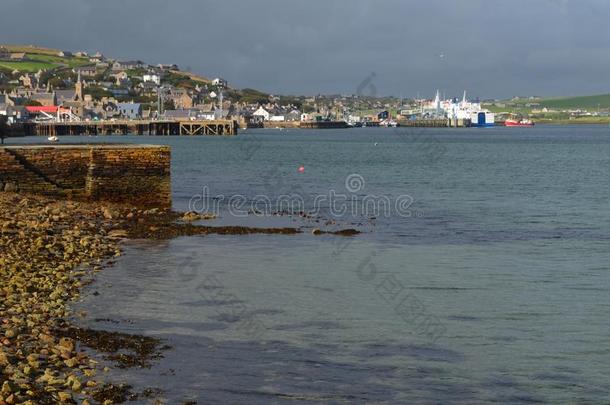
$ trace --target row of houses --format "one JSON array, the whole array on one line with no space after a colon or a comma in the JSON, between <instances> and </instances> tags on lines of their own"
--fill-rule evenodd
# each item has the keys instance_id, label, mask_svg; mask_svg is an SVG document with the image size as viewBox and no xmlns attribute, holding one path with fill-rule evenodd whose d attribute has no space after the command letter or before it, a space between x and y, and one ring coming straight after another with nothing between
<instances>
[{"instance_id":1,"label":"row of houses","mask_svg":"<svg viewBox=\"0 0 610 405\"><path fill-rule=\"evenodd\" d=\"M267 121L272 122L300 121L302 120L302 113L298 109L290 107L286 108L278 106L268 107L266 108L262 106L252 113L252 122L263 122Z\"/></svg>"}]
</instances>

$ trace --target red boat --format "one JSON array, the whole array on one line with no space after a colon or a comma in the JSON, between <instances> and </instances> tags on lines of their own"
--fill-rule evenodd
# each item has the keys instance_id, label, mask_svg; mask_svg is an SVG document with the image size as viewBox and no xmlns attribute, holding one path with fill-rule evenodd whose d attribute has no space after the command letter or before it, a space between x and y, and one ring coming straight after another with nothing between
<instances>
[{"instance_id":1,"label":"red boat","mask_svg":"<svg viewBox=\"0 0 610 405\"><path fill-rule=\"evenodd\" d=\"M536 124L535 123L529 120L525 119L519 120L514 120L510 119L505 121L505 126L510 127L532 127Z\"/></svg>"}]
</instances>

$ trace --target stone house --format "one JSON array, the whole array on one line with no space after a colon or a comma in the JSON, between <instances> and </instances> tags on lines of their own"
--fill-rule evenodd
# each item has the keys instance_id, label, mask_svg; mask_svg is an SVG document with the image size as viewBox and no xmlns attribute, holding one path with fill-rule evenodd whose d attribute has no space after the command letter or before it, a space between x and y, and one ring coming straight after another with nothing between
<instances>
[{"instance_id":1,"label":"stone house","mask_svg":"<svg viewBox=\"0 0 610 405\"><path fill-rule=\"evenodd\" d=\"M69 90L55 90L55 95L58 105L62 105L65 103L63 102L71 101L75 101L76 99L76 92L73 88L72 90L68 89Z\"/></svg>"},{"instance_id":2,"label":"stone house","mask_svg":"<svg viewBox=\"0 0 610 405\"><path fill-rule=\"evenodd\" d=\"M66 101L62 103L62 107L69 108L72 113L77 116L81 118L84 118L86 112L84 103L81 101Z\"/></svg>"},{"instance_id":3,"label":"stone house","mask_svg":"<svg viewBox=\"0 0 610 405\"><path fill-rule=\"evenodd\" d=\"M193 98L188 94L187 90L183 89L172 89L168 95L168 99L172 100L176 109L187 109L192 108L194 104L193 102Z\"/></svg>"},{"instance_id":4,"label":"stone house","mask_svg":"<svg viewBox=\"0 0 610 405\"><path fill-rule=\"evenodd\" d=\"M29 98L33 101L35 101L39 103L43 106L55 106L57 105L55 95L54 93L32 93Z\"/></svg>"},{"instance_id":5,"label":"stone house","mask_svg":"<svg viewBox=\"0 0 610 405\"><path fill-rule=\"evenodd\" d=\"M73 73L79 74L84 77L93 77L97 75L97 70L96 66L84 66L73 69Z\"/></svg>"},{"instance_id":6,"label":"stone house","mask_svg":"<svg viewBox=\"0 0 610 405\"><path fill-rule=\"evenodd\" d=\"M285 120L288 121L300 121L301 119L301 111L294 109L286 114L285 115Z\"/></svg>"},{"instance_id":7,"label":"stone house","mask_svg":"<svg viewBox=\"0 0 610 405\"><path fill-rule=\"evenodd\" d=\"M138 86L140 90L140 94L151 97L152 96L156 96L158 91L158 86L153 82L143 82L138 85Z\"/></svg>"},{"instance_id":8,"label":"stone house","mask_svg":"<svg viewBox=\"0 0 610 405\"><path fill-rule=\"evenodd\" d=\"M96 112L104 119L109 119L117 117L120 114L118 108L117 104L113 102L107 102L97 108Z\"/></svg>"},{"instance_id":9,"label":"stone house","mask_svg":"<svg viewBox=\"0 0 610 405\"><path fill-rule=\"evenodd\" d=\"M128 74L124 71L119 71L121 72L116 73L110 76L115 78L115 85L120 87L128 85L130 81L129 78Z\"/></svg>"},{"instance_id":10,"label":"stone house","mask_svg":"<svg viewBox=\"0 0 610 405\"><path fill-rule=\"evenodd\" d=\"M138 119L142 117L142 105L139 103L118 103L117 107L120 114L125 118L133 120Z\"/></svg>"},{"instance_id":11,"label":"stone house","mask_svg":"<svg viewBox=\"0 0 610 405\"><path fill-rule=\"evenodd\" d=\"M173 70L175 71L179 71L179 67L175 64L158 64L157 67L163 71Z\"/></svg>"},{"instance_id":12,"label":"stone house","mask_svg":"<svg viewBox=\"0 0 610 405\"><path fill-rule=\"evenodd\" d=\"M19 81L23 86L23 87L32 89L38 86L38 80L34 77L29 74L26 73L26 74L19 77Z\"/></svg>"},{"instance_id":13,"label":"stone house","mask_svg":"<svg viewBox=\"0 0 610 405\"><path fill-rule=\"evenodd\" d=\"M22 52L18 52L16 53L11 53L10 55L10 59L16 61L22 61L26 59L27 54Z\"/></svg>"},{"instance_id":14,"label":"stone house","mask_svg":"<svg viewBox=\"0 0 610 405\"><path fill-rule=\"evenodd\" d=\"M95 54L89 58L89 61L93 63L99 63L104 61L105 59L104 55L99 52L95 52L97 53Z\"/></svg>"},{"instance_id":15,"label":"stone house","mask_svg":"<svg viewBox=\"0 0 610 405\"><path fill-rule=\"evenodd\" d=\"M112 69L116 71L117 70L131 70L140 68L144 67L144 63L141 61L115 61L113 64Z\"/></svg>"}]
</instances>

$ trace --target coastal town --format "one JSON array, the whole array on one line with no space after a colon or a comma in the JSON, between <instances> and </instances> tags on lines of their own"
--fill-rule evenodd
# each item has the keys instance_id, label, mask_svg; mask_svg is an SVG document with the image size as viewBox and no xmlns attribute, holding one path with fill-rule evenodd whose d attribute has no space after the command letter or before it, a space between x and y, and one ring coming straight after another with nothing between
<instances>
[{"instance_id":1,"label":"coastal town","mask_svg":"<svg viewBox=\"0 0 610 405\"><path fill-rule=\"evenodd\" d=\"M610 153L610 90L605 87L610 55L605 50L608 0L483 2L478 0L283 2L180 1L3 0L0 6L0 232L0 405L400 404L608 404L610 396L607 294L609 290L610 212L607 169Z\"/></svg>"},{"instance_id":2,"label":"coastal town","mask_svg":"<svg viewBox=\"0 0 610 405\"><path fill-rule=\"evenodd\" d=\"M251 89L235 89L223 78L210 79L183 71L175 64L148 64L141 61L123 61L107 57L100 53L58 51L32 47L30 52L14 52L15 49L28 51L28 47L0 47L0 115L7 117L9 123L29 122L54 122L138 120L236 120L242 127L272 125L276 126L304 122L319 122L345 119L347 112L347 105L354 106L354 101L344 97L306 97L276 96ZM360 98L357 102L360 107L372 111L392 108L393 104ZM356 120L378 121L377 113ZM56 64L40 63L41 60L57 62Z\"/></svg>"},{"instance_id":3,"label":"coastal town","mask_svg":"<svg viewBox=\"0 0 610 405\"><path fill-rule=\"evenodd\" d=\"M252 89L236 89L222 76L211 79L185 71L175 64L149 64L139 60L121 60L105 56L102 52L65 51L29 46L0 46L0 120L8 125L35 124L26 130L38 134L113 133L166 134L235 134L238 128L323 128L421 126L448 127L487 126L529 123L528 118L550 122L562 120L572 122L609 118L610 111L601 109L599 103L595 111L579 108L549 108L536 97L501 100L469 100L465 91L461 98L442 98L439 90L432 98L377 97L364 94L339 95L291 96L275 95ZM158 122L175 123L192 121L205 123L195 128L168 125L159 127ZM127 126L126 122L149 123L146 127ZM71 123L71 127L55 128L64 123ZM107 125L102 128L97 123L124 123ZM211 126L205 122L214 122L218 125Z\"/></svg>"}]
</instances>

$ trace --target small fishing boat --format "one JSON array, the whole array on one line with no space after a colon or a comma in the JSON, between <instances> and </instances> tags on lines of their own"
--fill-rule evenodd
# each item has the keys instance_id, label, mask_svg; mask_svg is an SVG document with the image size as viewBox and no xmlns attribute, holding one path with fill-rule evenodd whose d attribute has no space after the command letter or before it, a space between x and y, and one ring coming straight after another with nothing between
<instances>
[{"instance_id":1,"label":"small fishing boat","mask_svg":"<svg viewBox=\"0 0 610 405\"><path fill-rule=\"evenodd\" d=\"M53 135L51 136L49 136L48 139L49 142L55 143L59 141L59 138L57 136Z\"/></svg>"},{"instance_id":2,"label":"small fishing boat","mask_svg":"<svg viewBox=\"0 0 610 405\"><path fill-rule=\"evenodd\" d=\"M536 124L532 121L527 119L523 119L519 120L510 119L505 121L505 126L510 127L534 127L535 125Z\"/></svg>"}]
</instances>

